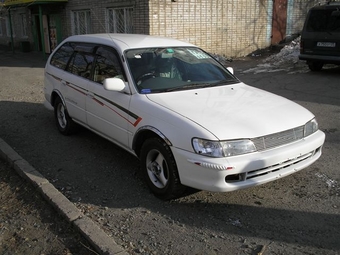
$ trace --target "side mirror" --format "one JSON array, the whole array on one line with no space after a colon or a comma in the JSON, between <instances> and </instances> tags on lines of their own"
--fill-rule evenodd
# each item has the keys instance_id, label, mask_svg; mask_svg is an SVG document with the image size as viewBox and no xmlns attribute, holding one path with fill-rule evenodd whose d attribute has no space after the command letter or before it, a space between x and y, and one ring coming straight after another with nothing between
<instances>
[{"instance_id":1,"label":"side mirror","mask_svg":"<svg viewBox=\"0 0 340 255\"><path fill-rule=\"evenodd\" d=\"M126 92L126 87L125 83L122 79L118 78L108 78L104 80L103 84L105 89L109 91L124 92Z\"/></svg>"},{"instance_id":2,"label":"side mirror","mask_svg":"<svg viewBox=\"0 0 340 255\"><path fill-rule=\"evenodd\" d=\"M227 67L227 70L232 74L234 74L234 69L231 67Z\"/></svg>"}]
</instances>

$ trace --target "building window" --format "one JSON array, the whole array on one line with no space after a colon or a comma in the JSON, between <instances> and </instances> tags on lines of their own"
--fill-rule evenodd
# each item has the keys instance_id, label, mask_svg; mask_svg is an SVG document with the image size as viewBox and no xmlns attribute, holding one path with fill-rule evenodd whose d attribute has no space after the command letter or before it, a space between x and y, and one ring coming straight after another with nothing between
<instances>
[{"instance_id":1,"label":"building window","mask_svg":"<svg viewBox=\"0 0 340 255\"><path fill-rule=\"evenodd\" d=\"M91 23L90 10L83 10L79 11L73 11L72 14L72 34L74 35L83 34L87 34L91 33Z\"/></svg>"},{"instance_id":2,"label":"building window","mask_svg":"<svg viewBox=\"0 0 340 255\"><path fill-rule=\"evenodd\" d=\"M11 29L9 16L8 18L7 16L5 21L6 27L6 35L9 37L11 37ZM14 25L12 21L12 36L15 37Z\"/></svg>"},{"instance_id":3,"label":"building window","mask_svg":"<svg viewBox=\"0 0 340 255\"><path fill-rule=\"evenodd\" d=\"M133 10L132 6L127 8L108 8L107 11L107 32L110 33L133 33Z\"/></svg>"},{"instance_id":4,"label":"building window","mask_svg":"<svg viewBox=\"0 0 340 255\"><path fill-rule=\"evenodd\" d=\"M21 32L22 37L25 37L29 36L27 34L27 18L25 13L21 13L23 14L20 14Z\"/></svg>"}]
</instances>

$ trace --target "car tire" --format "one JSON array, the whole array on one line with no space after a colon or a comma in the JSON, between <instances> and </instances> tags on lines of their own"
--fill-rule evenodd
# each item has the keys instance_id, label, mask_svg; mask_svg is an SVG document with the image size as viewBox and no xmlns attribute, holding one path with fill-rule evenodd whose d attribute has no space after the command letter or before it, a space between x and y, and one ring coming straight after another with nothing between
<instances>
[{"instance_id":1,"label":"car tire","mask_svg":"<svg viewBox=\"0 0 340 255\"><path fill-rule=\"evenodd\" d=\"M182 195L187 188L180 183L180 181L176 163L171 151L169 147L161 138L155 137L156 138L151 138L145 141L142 147L140 156L141 162L141 167L146 181L151 191L158 197L164 200L168 200L176 198Z\"/></svg>"},{"instance_id":2,"label":"car tire","mask_svg":"<svg viewBox=\"0 0 340 255\"><path fill-rule=\"evenodd\" d=\"M78 125L71 119L65 106L60 98L61 97L57 97L54 104L54 114L57 127L60 133L64 135L70 135L75 133L78 129Z\"/></svg>"},{"instance_id":3,"label":"car tire","mask_svg":"<svg viewBox=\"0 0 340 255\"><path fill-rule=\"evenodd\" d=\"M317 62L312 62L308 63L309 68L310 70L315 72L318 71L322 70L324 64L321 62L315 61Z\"/></svg>"}]
</instances>

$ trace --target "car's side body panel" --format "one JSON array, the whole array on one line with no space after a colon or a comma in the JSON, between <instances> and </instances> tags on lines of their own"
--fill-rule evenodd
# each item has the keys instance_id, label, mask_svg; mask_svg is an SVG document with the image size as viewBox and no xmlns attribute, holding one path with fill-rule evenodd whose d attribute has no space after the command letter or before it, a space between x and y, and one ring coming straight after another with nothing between
<instances>
[{"instance_id":1,"label":"car's side body panel","mask_svg":"<svg viewBox=\"0 0 340 255\"><path fill-rule=\"evenodd\" d=\"M88 93L86 100L86 105L87 123L90 128L111 138L122 146L127 148L128 140L128 125L134 125L129 122L129 118L131 113L128 111L131 98L131 96L120 92L108 91L104 90L102 85L94 82L89 82Z\"/></svg>"}]
</instances>

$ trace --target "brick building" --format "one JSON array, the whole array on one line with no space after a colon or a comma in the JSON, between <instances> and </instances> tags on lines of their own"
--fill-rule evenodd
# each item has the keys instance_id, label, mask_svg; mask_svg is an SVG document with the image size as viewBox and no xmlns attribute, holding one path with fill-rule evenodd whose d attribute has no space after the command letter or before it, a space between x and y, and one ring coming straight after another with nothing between
<instances>
[{"instance_id":1,"label":"brick building","mask_svg":"<svg viewBox=\"0 0 340 255\"><path fill-rule=\"evenodd\" d=\"M0 4L0 44L12 46L26 50L35 50L50 53L56 45L68 36L75 34L115 32L120 33L139 33L172 37L195 44L209 52L232 57L244 56L256 50L267 47L300 33L308 9L320 1L312 0L176 0L100 0L94 1L80 0L3 0Z\"/></svg>"}]
</instances>

